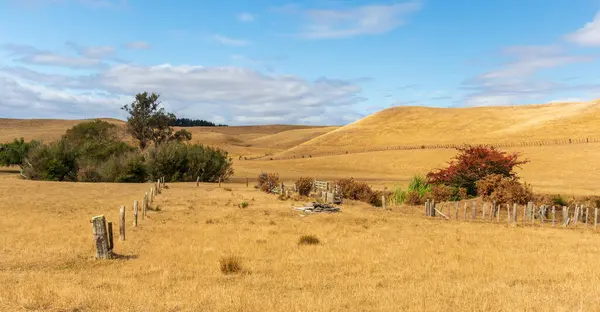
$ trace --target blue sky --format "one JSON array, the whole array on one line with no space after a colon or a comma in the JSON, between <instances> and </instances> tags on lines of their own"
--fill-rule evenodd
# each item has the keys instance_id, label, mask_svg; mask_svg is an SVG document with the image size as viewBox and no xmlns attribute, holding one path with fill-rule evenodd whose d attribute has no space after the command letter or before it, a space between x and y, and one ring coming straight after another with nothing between
<instances>
[{"instance_id":1,"label":"blue sky","mask_svg":"<svg viewBox=\"0 0 600 312\"><path fill-rule=\"evenodd\" d=\"M484 1L467 0L377 1L356 0L284 1L234 1L48 0L0 0L0 110L0 117L33 118L64 118L125 117L120 107L131 102L136 92L159 92L166 108L181 117L200 118L233 125L286 123L301 124L346 124L384 108L406 105L457 107L523 104L600 99L600 27L600 0L506 0Z\"/></svg>"}]
</instances>

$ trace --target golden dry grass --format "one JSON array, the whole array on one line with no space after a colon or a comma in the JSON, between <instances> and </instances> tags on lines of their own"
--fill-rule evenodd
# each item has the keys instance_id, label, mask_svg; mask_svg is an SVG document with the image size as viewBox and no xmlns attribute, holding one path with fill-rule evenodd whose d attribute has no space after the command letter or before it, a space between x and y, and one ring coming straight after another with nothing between
<instances>
[{"instance_id":1,"label":"golden dry grass","mask_svg":"<svg viewBox=\"0 0 600 312\"><path fill-rule=\"evenodd\" d=\"M161 210L153 212L135 228L131 227L131 202L142 197L149 184L96 184L23 181L12 174L0 175L0 244L0 311L575 311L595 311L600 303L600 274L596 267L600 247L600 235L590 230L513 227L504 225L432 220L423 217L421 208L395 208L385 211L357 203L345 204L341 213L303 216L291 209L292 201L285 202L241 184L225 184L221 190L215 185L202 184L198 189L193 183L173 183L154 202ZM128 258L96 262L89 218L103 213L115 223L115 252ZM220 272L220 258L238 256L246 273L225 275ZM127 204L127 241L118 241L118 206ZM315 235L321 242L317 245L297 245L301 235ZM244 200L251 204L244 210L236 205Z\"/></svg>"},{"instance_id":2,"label":"golden dry grass","mask_svg":"<svg viewBox=\"0 0 600 312\"><path fill-rule=\"evenodd\" d=\"M381 148L400 145L445 144L478 143L476 144L517 142L526 141L591 137L600 138L600 127L597 121L600 117L600 100L590 102L488 107L460 108L396 107L384 110L304 143L280 154L281 156L306 155L313 153L338 152L346 150Z\"/></svg>"}]
</instances>

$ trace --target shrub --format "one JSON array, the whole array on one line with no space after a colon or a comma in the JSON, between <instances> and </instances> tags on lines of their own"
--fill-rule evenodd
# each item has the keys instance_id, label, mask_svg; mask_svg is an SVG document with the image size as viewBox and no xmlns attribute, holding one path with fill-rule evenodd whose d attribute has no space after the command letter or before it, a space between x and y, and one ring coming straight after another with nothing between
<instances>
[{"instance_id":1,"label":"shrub","mask_svg":"<svg viewBox=\"0 0 600 312\"><path fill-rule=\"evenodd\" d=\"M276 173L261 173L258 178L258 186L260 190L264 192L271 193L279 184L279 175Z\"/></svg>"},{"instance_id":2,"label":"shrub","mask_svg":"<svg viewBox=\"0 0 600 312\"><path fill-rule=\"evenodd\" d=\"M25 142L23 138L18 139L14 139L13 142L5 144L0 144L0 166L13 166L17 165L23 168L23 163L28 154L30 150L40 145L38 141Z\"/></svg>"},{"instance_id":3,"label":"shrub","mask_svg":"<svg viewBox=\"0 0 600 312\"><path fill-rule=\"evenodd\" d=\"M392 201L397 205L405 203L411 205L419 205L423 203L425 199L431 192L431 186L427 184L427 182L425 178L419 175L414 175L410 181L406 191L402 190L402 187L397 187L392 194Z\"/></svg>"},{"instance_id":4,"label":"shrub","mask_svg":"<svg viewBox=\"0 0 600 312\"><path fill-rule=\"evenodd\" d=\"M498 174L490 175L483 179L477 182L477 192L486 200L494 201L498 204L512 203L525 204L533 199L533 193L530 186L526 184L522 184L515 178L508 177Z\"/></svg>"},{"instance_id":5,"label":"shrub","mask_svg":"<svg viewBox=\"0 0 600 312\"><path fill-rule=\"evenodd\" d=\"M148 149L147 156L147 160L150 176L153 180L164 176L167 181L175 182L178 181L186 181L188 182L195 181L198 176L202 182L215 182L219 180L226 181L233 173L232 163L226 151L197 144L188 145L178 141L171 141Z\"/></svg>"},{"instance_id":6,"label":"shrub","mask_svg":"<svg viewBox=\"0 0 600 312\"><path fill-rule=\"evenodd\" d=\"M406 204L414 206L421 205L423 204L425 199L419 194L419 192L412 190L414 191L408 191L406 194L405 202Z\"/></svg>"},{"instance_id":7,"label":"shrub","mask_svg":"<svg viewBox=\"0 0 600 312\"><path fill-rule=\"evenodd\" d=\"M431 198L437 202L441 202L448 201L452 199L454 194L454 189L451 187L441 184L437 184L439 185L433 185L431 188Z\"/></svg>"},{"instance_id":8,"label":"shrub","mask_svg":"<svg viewBox=\"0 0 600 312\"><path fill-rule=\"evenodd\" d=\"M103 180L102 176L99 171L97 167L93 166L85 166L79 168L77 174L77 181L84 182L102 182Z\"/></svg>"},{"instance_id":9,"label":"shrub","mask_svg":"<svg viewBox=\"0 0 600 312\"><path fill-rule=\"evenodd\" d=\"M309 177L301 177L295 182L296 190L297 188L299 194L303 196L308 196L311 192L314 180L313 178Z\"/></svg>"},{"instance_id":10,"label":"shrub","mask_svg":"<svg viewBox=\"0 0 600 312\"><path fill-rule=\"evenodd\" d=\"M61 139L73 149L77 151L78 162L81 166L94 165L107 160L112 156L119 156L133 151L136 149L119 140L117 130L117 126L101 120L81 123L67 130Z\"/></svg>"},{"instance_id":11,"label":"shrub","mask_svg":"<svg viewBox=\"0 0 600 312\"><path fill-rule=\"evenodd\" d=\"M99 171L102 181L109 182L144 182L148 180L148 171L141 155L135 152L119 156L115 155L111 156L108 160L99 166Z\"/></svg>"},{"instance_id":12,"label":"shrub","mask_svg":"<svg viewBox=\"0 0 600 312\"><path fill-rule=\"evenodd\" d=\"M24 169L23 172L28 178L38 180L63 181L76 181L78 169L76 160L77 156L76 151L72 150L63 140L47 145L40 145L30 150L27 159L27 165Z\"/></svg>"},{"instance_id":13,"label":"shrub","mask_svg":"<svg viewBox=\"0 0 600 312\"><path fill-rule=\"evenodd\" d=\"M298 245L315 245L320 243L320 241L316 236L312 235L304 235L302 236L301 236L298 242Z\"/></svg>"},{"instance_id":14,"label":"shrub","mask_svg":"<svg viewBox=\"0 0 600 312\"><path fill-rule=\"evenodd\" d=\"M433 184L442 184L458 188L465 188L467 191L467 195L477 195L477 182L489 175L496 174L511 178L516 178L516 173L512 170L517 167L528 162L527 160L518 160L519 155L515 153L509 154L500 151L493 147L470 146L463 148L459 148L459 154L450 161L447 168L435 170L427 174L428 183Z\"/></svg>"},{"instance_id":15,"label":"shrub","mask_svg":"<svg viewBox=\"0 0 600 312\"><path fill-rule=\"evenodd\" d=\"M226 275L231 274L241 273L243 270L241 263L241 259L239 257L235 256L226 256L228 257L223 257L219 260L221 272Z\"/></svg>"},{"instance_id":16,"label":"shrub","mask_svg":"<svg viewBox=\"0 0 600 312\"><path fill-rule=\"evenodd\" d=\"M560 206L568 206L568 203L566 199L559 194L552 196L552 204Z\"/></svg>"},{"instance_id":17,"label":"shrub","mask_svg":"<svg viewBox=\"0 0 600 312\"><path fill-rule=\"evenodd\" d=\"M246 201L242 201L242 203L238 206L241 208L247 208L249 205L250 204Z\"/></svg>"}]
</instances>

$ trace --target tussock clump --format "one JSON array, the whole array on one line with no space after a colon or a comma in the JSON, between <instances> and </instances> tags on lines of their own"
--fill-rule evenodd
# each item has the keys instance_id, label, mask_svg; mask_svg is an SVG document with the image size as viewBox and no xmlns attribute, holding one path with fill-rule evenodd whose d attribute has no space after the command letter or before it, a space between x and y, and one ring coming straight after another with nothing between
<instances>
[{"instance_id":1,"label":"tussock clump","mask_svg":"<svg viewBox=\"0 0 600 312\"><path fill-rule=\"evenodd\" d=\"M223 257L219 260L220 268L221 272L226 275L243 273L243 268L241 263L241 259L237 256L225 256L227 257Z\"/></svg>"},{"instance_id":2,"label":"tussock clump","mask_svg":"<svg viewBox=\"0 0 600 312\"><path fill-rule=\"evenodd\" d=\"M300 177L295 183L296 188L301 196L309 196L310 192L311 192L314 180L313 178L309 177Z\"/></svg>"},{"instance_id":3,"label":"tussock clump","mask_svg":"<svg viewBox=\"0 0 600 312\"><path fill-rule=\"evenodd\" d=\"M298 245L316 245L320 243L320 241L316 236L312 235L304 235L302 236L301 236L298 242Z\"/></svg>"}]
</instances>

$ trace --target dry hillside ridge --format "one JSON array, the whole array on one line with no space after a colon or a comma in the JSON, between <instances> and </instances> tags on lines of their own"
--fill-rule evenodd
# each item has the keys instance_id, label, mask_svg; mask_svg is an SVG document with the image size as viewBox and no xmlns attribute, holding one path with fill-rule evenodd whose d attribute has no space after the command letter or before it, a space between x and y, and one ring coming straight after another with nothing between
<instances>
[{"instance_id":1,"label":"dry hillside ridge","mask_svg":"<svg viewBox=\"0 0 600 312\"><path fill-rule=\"evenodd\" d=\"M276 155L276 157L288 157L333 152L383 148L402 145L441 144L452 144L473 143L477 144L506 143L527 141L595 137L600 138L600 125L596 122L600 116L600 99L588 102L540 104L505 106L462 108L394 107L375 113L355 122L312 139Z\"/></svg>"}]
</instances>

